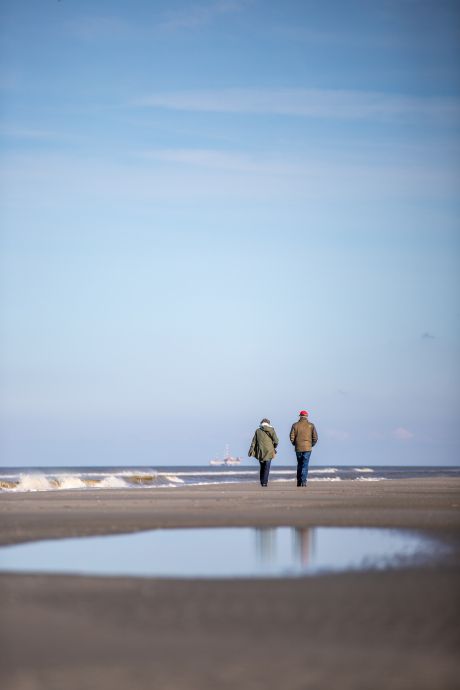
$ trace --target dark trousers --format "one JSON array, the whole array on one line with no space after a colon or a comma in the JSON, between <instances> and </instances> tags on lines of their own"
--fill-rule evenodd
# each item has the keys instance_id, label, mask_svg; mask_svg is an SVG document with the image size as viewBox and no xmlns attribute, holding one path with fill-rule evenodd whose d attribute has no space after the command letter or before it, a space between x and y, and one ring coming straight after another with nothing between
<instances>
[{"instance_id":1,"label":"dark trousers","mask_svg":"<svg viewBox=\"0 0 460 690\"><path fill-rule=\"evenodd\" d=\"M297 486L301 486L307 483L308 470L311 451L306 451L302 452L296 452L297 460Z\"/></svg>"},{"instance_id":2,"label":"dark trousers","mask_svg":"<svg viewBox=\"0 0 460 690\"><path fill-rule=\"evenodd\" d=\"M260 484L263 486L267 486L268 482L269 475L271 463L271 460L268 460L264 461L259 461L260 465Z\"/></svg>"}]
</instances>

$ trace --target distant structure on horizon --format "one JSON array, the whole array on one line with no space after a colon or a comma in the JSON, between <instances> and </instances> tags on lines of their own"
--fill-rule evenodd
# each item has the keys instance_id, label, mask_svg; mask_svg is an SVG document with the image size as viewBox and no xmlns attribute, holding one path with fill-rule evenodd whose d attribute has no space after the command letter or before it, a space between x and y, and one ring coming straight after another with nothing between
<instances>
[{"instance_id":1,"label":"distant structure on horizon","mask_svg":"<svg viewBox=\"0 0 460 690\"><path fill-rule=\"evenodd\" d=\"M239 465L243 459L240 457L234 457L230 455L229 447L228 443L225 448L225 454L223 459L216 458L209 461L209 465L221 465L219 466L226 465L224 466L233 465Z\"/></svg>"}]
</instances>

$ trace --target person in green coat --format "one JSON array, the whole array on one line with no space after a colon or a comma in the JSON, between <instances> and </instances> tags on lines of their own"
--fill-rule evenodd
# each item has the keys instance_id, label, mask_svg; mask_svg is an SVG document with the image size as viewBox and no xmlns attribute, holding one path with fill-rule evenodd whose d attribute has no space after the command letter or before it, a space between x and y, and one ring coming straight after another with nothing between
<instances>
[{"instance_id":1,"label":"person in green coat","mask_svg":"<svg viewBox=\"0 0 460 690\"><path fill-rule=\"evenodd\" d=\"M271 461L275 457L277 448L279 441L276 432L269 419L265 418L260 421L259 428L255 431L250 448L248 453L249 457L254 457L260 462L260 482L261 486L266 487L268 483Z\"/></svg>"}]
</instances>

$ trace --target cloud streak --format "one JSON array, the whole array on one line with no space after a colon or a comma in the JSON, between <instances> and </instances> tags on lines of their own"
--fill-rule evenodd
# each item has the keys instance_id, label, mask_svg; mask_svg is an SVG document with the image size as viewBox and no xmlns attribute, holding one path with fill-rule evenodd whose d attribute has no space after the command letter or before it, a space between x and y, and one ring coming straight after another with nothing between
<instances>
[{"instance_id":1,"label":"cloud streak","mask_svg":"<svg viewBox=\"0 0 460 690\"><path fill-rule=\"evenodd\" d=\"M128 40L146 40L184 30L191 31L210 25L230 15L235 15L244 11L254 0L217 0L209 3L199 3L186 5L182 8L152 15L141 22L140 19L133 21L122 15L110 14L89 14L81 16L67 25L72 34L85 41Z\"/></svg>"},{"instance_id":2,"label":"cloud streak","mask_svg":"<svg viewBox=\"0 0 460 690\"><path fill-rule=\"evenodd\" d=\"M70 31L78 37L86 41L97 41L111 39L119 39L134 38L141 34L141 28L132 25L121 17L113 15L90 15L81 17L70 24Z\"/></svg>"},{"instance_id":3,"label":"cloud streak","mask_svg":"<svg viewBox=\"0 0 460 690\"><path fill-rule=\"evenodd\" d=\"M141 153L140 157L155 162L173 164L180 166L202 168L216 171L237 172L250 174L255 173L263 175L310 175L311 171L302 163L292 160L287 157L280 158L261 154L249 154L242 151L236 151L213 149L190 149L155 149Z\"/></svg>"},{"instance_id":4,"label":"cloud streak","mask_svg":"<svg viewBox=\"0 0 460 690\"><path fill-rule=\"evenodd\" d=\"M196 149L159 149L137 152L126 157L109 160L105 157L78 155L74 152L14 154L5 155L0 174L6 200L10 203L28 204L33 197L40 204L45 201L54 205L57 200L111 199L152 202L163 200L205 199L236 200L299 202L303 204L308 200L346 201L355 200L360 203L372 200L418 198L444 199L453 183L448 170L427 170L411 166L377 166L371 163L361 163L325 161L320 158L303 160L298 157L281 156L235 151Z\"/></svg>"},{"instance_id":5,"label":"cloud streak","mask_svg":"<svg viewBox=\"0 0 460 690\"><path fill-rule=\"evenodd\" d=\"M13 126L5 124L0 124L0 135L6 139L23 140L42 140L44 141L56 139L59 135L55 132L47 130L43 130L27 127Z\"/></svg>"},{"instance_id":6,"label":"cloud streak","mask_svg":"<svg viewBox=\"0 0 460 690\"><path fill-rule=\"evenodd\" d=\"M453 98L426 98L379 92L370 92L346 90L329 90L296 88L292 89L229 89L210 90L187 90L155 93L135 101L132 106L167 109L192 112L229 113L277 115L348 120L425 120L455 124L460 116L460 100Z\"/></svg>"},{"instance_id":7,"label":"cloud streak","mask_svg":"<svg viewBox=\"0 0 460 690\"><path fill-rule=\"evenodd\" d=\"M157 27L161 30L165 30L174 31L184 29L194 29L208 25L214 21L226 15L239 12L244 9L249 4L247 0L216 0L218 1L206 4L191 4L179 10L169 12Z\"/></svg>"},{"instance_id":8,"label":"cloud streak","mask_svg":"<svg viewBox=\"0 0 460 690\"><path fill-rule=\"evenodd\" d=\"M392 431L392 436L397 440L404 441L408 441L414 438L414 434L409 430L403 427L398 427Z\"/></svg>"}]
</instances>

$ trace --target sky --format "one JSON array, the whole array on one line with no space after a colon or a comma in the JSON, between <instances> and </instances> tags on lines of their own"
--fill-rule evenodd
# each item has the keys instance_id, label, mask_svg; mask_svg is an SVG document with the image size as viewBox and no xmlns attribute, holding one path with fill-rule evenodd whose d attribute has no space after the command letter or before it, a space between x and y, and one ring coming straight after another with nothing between
<instances>
[{"instance_id":1,"label":"sky","mask_svg":"<svg viewBox=\"0 0 460 690\"><path fill-rule=\"evenodd\" d=\"M443 0L129 0L0 0L1 259L0 298L1 461L3 466L206 464L229 444L232 455L246 456L254 430L263 416L272 420L280 439L277 463L296 463L287 435L301 408L308 410L320 436L311 461L325 465L419 464L459 464L459 353L460 4Z\"/></svg>"}]
</instances>

